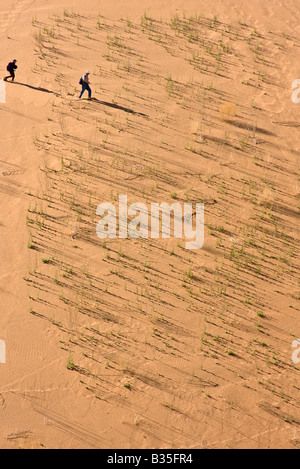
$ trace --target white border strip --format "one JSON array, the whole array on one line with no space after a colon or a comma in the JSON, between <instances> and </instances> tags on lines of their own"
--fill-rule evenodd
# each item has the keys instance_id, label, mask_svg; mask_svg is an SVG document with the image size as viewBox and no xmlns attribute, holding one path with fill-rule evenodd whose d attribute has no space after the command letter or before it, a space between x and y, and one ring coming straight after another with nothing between
<instances>
[{"instance_id":1,"label":"white border strip","mask_svg":"<svg viewBox=\"0 0 300 469\"><path fill-rule=\"evenodd\" d=\"M2 78L0 81L0 103L6 103L6 84L4 80Z\"/></svg>"},{"instance_id":2,"label":"white border strip","mask_svg":"<svg viewBox=\"0 0 300 469\"><path fill-rule=\"evenodd\" d=\"M4 340L0 340L0 364L5 364L6 362L6 345Z\"/></svg>"}]
</instances>

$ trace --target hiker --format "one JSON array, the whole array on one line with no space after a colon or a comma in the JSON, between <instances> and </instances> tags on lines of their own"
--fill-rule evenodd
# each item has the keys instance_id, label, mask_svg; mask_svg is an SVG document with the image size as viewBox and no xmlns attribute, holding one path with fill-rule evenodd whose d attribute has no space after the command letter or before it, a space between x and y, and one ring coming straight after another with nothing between
<instances>
[{"instance_id":1,"label":"hiker","mask_svg":"<svg viewBox=\"0 0 300 469\"><path fill-rule=\"evenodd\" d=\"M79 82L82 86L82 90L79 96L79 98L81 98L85 90L87 90L89 94L89 99L91 99L91 96L92 92L90 87L89 76L90 72L88 71L86 71L85 75L84 75L81 77Z\"/></svg>"},{"instance_id":2,"label":"hiker","mask_svg":"<svg viewBox=\"0 0 300 469\"><path fill-rule=\"evenodd\" d=\"M15 77L15 73L14 70L16 70L18 68L16 64L17 60L15 59L7 65L7 71L11 74L3 79L5 80L6 82L8 78L12 78L12 82L13 82Z\"/></svg>"}]
</instances>

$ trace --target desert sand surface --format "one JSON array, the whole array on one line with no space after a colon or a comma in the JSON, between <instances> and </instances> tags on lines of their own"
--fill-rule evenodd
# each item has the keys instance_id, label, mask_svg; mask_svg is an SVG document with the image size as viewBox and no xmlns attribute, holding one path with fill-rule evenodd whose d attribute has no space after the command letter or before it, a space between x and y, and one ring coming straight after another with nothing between
<instances>
[{"instance_id":1,"label":"desert sand surface","mask_svg":"<svg viewBox=\"0 0 300 469\"><path fill-rule=\"evenodd\" d=\"M0 0L1 76L5 77L7 62L18 59L15 83L6 82L6 102L0 105L1 150L0 159L0 260L0 339L6 343L6 363L0 363L0 449L78 448L173 449L300 448L299 364L292 361L293 341L300 338L299 315L299 206L300 105L292 101L292 82L300 77L300 14L298 1L168 0L91 0L83 5L79 0ZM103 202L117 203L120 194L127 194L129 202L205 203L205 243L201 250L187 250L183 239L98 239L96 207ZM79 99L79 77L88 69L94 100Z\"/></svg>"}]
</instances>

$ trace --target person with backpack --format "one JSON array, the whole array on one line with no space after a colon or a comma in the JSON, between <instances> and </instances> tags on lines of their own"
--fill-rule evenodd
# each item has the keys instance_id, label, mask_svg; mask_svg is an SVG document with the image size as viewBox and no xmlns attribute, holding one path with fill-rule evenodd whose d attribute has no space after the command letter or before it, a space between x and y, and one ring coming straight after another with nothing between
<instances>
[{"instance_id":1,"label":"person with backpack","mask_svg":"<svg viewBox=\"0 0 300 469\"><path fill-rule=\"evenodd\" d=\"M7 65L7 71L11 74L3 79L5 80L6 82L8 78L12 78L12 82L14 81L15 77L15 70L18 68L16 64L17 60L15 59Z\"/></svg>"},{"instance_id":2,"label":"person with backpack","mask_svg":"<svg viewBox=\"0 0 300 469\"><path fill-rule=\"evenodd\" d=\"M92 92L90 87L89 76L90 72L88 71L86 71L85 75L83 75L80 79L79 84L83 85L82 86L82 89L80 94L79 97L80 98L81 98L85 90L87 90L89 94L89 99L91 99Z\"/></svg>"}]
</instances>

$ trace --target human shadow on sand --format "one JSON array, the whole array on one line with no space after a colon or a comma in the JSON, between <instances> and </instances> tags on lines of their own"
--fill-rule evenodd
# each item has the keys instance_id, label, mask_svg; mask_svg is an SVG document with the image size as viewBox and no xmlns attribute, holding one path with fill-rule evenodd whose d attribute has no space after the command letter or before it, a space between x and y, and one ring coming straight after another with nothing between
<instances>
[{"instance_id":1,"label":"human shadow on sand","mask_svg":"<svg viewBox=\"0 0 300 469\"><path fill-rule=\"evenodd\" d=\"M19 82L13 81L15 82L13 82L6 80L5 80L6 82L19 85L22 86L24 86L34 90L43 92L56 95L57 97L58 95L58 93L54 92L42 87L37 87L27 84Z\"/></svg>"},{"instance_id":2,"label":"human shadow on sand","mask_svg":"<svg viewBox=\"0 0 300 469\"><path fill-rule=\"evenodd\" d=\"M99 100L96 98L90 98L89 101L95 102L112 108L124 111L125 112L135 115L138 115L143 117L147 117L147 115L143 113L137 112L129 108L125 107L112 103L104 101Z\"/></svg>"}]
</instances>

